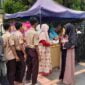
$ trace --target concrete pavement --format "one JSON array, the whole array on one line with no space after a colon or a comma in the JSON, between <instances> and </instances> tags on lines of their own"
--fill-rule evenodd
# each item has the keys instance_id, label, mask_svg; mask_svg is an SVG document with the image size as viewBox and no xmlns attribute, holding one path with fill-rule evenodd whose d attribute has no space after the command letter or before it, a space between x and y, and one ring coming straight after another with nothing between
<instances>
[{"instance_id":1,"label":"concrete pavement","mask_svg":"<svg viewBox=\"0 0 85 85\"><path fill-rule=\"evenodd\" d=\"M52 73L48 76L46 77L39 75L38 79L39 83L39 85L57 85L57 83L59 80L58 79L60 71L59 69L55 68ZM85 85L85 63L80 63L77 65L76 66L75 78L76 84L74 85ZM26 83L26 85L27 85L27 84Z\"/></svg>"}]
</instances>

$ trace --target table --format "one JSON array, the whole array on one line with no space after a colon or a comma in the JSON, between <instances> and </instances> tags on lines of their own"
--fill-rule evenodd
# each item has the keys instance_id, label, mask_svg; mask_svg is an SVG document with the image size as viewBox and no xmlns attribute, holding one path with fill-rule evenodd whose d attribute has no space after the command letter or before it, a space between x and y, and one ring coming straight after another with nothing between
<instances>
[{"instance_id":1,"label":"table","mask_svg":"<svg viewBox=\"0 0 85 85\"><path fill-rule=\"evenodd\" d=\"M60 45L58 44L54 45L52 45L51 48L51 56L52 68L59 67L60 67L60 60L61 54Z\"/></svg>"}]
</instances>

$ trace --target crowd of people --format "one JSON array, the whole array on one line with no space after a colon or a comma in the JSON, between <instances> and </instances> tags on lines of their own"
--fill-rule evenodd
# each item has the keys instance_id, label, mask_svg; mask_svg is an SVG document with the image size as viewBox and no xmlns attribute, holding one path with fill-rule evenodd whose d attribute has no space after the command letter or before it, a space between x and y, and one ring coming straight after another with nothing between
<instances>
[{"instance_id":1,"label":"crowd of people","mask_svg":"<svg viewBox=\"0 0 85 85\"><path fill-rule=\"evenodd\" d=\"M7 61L5 66L7 69L7 78L6 75L6 71L5 74L5 79L3 80L7 80L4 82L9 82L3 85L23 85L23 78L25 82L26 83L30 85L37 85L37 80L38 74L42 75L43 76L48 76L52 71L51 55L50 48L54 43L59 43L61 46L61 70L59 78L59 83L63 83L67 85L75 85L74 77L75 67L75 56L76 38L76 34L74 26L70 23L66 24L64 28L60 26L62 25L61 24L57 25L57 27L55 30L53 26L51 28L46 24L38 24L38 22L36 18L30 18L29 22L24 23L18 22L13 23L11 24L7 22L6 21L3 25L3 29L4 27L5 32L2 36L0 40L1 43L2 41L2 45L3 53L0 53L0 56L4 56L5 60L3 62Z\"/></svg>"}]
</instances>

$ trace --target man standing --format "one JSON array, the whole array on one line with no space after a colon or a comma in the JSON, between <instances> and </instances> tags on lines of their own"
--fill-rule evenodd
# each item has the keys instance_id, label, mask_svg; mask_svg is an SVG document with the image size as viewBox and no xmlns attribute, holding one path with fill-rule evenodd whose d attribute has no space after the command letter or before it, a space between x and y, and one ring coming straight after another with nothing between
<instances>
[{"instance_id":1,"label":"man standing","mask_svg":"<svg viewBox=\"0 0 85 85\"><path fill-rule=\"evenodd\" d=\"M22 24L20 22L16 22L18 23L15 23L16 32L14 32L13 36L14 34L15 48L18 58L16 62L16 69L15 80L18 84L22 85L25 72L25 62L26 58L25 53L24 43L24 39L22 33L21 32L22 28Z\"/></svg>"},{"instance_id":2,"label":"man standing","mask_svg":"<svg viewBox=\"0 0 85 85\"><path fill-rule=\"evenodd\" d=\"M30 29L31 30L29 30L25 33L26 47L27 61L27 71L26 78L27 82L31 82L30 81L32 77L32 85L36 85L37 84L38 70L39 65L38 52L38 35L36 31L37 22L36 18L32 18L31 17L30 22L32 26Z\"/></svg>"},{"instance_id":3,"label":"man standing","mask_svg":"<svg viewBox=\"0 0 85 85\"><path fill-rule=\"evenodd\" d=\"M14 85L15 74L16 66L16 56L17 58L16 54L13 49L14 43L14 42L11 36L10 32L11 28L9 23L4 23L3 27L4 27L5 32L2 37L3 39L4 45L4 49L5 55L7 62L7 77L10 85Z\"/></svg>"}]
</instances>

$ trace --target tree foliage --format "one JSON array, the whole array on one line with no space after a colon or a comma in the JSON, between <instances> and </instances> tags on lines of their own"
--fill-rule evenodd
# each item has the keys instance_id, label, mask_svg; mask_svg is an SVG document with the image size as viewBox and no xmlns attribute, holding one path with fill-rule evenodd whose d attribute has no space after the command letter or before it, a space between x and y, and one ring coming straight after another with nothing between
<instances>
[{"instance_id":1,"label":"tree foliage","mask_svg":"<svg viewBox=\"0 0 85 85\"><path fill-rule=\"evenodd\" d=\"M10 0L6 0L4 3L4 11L7 13L16 13L17 12L26 10L28 7L20 2L18 1Z\"/></svg>"},{"instance_id":2,"label":"tree foliage","mask_svg":"<svg viewBox=\"0 0 85 85\"><path fill-rule=\"evenodd\" d=\"M69 8L73 8L72 9L85 11L85 0L56 0L54 1L59 2L65 6Z\"/></svg>"}]
</instances>

